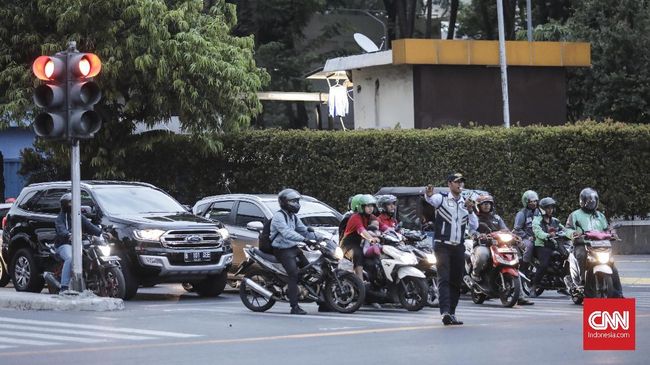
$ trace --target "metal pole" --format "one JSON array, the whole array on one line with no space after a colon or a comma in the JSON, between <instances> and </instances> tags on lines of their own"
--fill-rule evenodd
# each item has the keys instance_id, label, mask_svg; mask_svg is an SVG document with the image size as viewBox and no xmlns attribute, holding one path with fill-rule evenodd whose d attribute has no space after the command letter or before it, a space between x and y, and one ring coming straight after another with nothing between
<instances>
[{"instance_id":1,"label":"metal pole","mask_svg":"<svg viewBox=\"0 0 650 365\"><path fill-rule=\"evenodd\" d=\"M71 289L79 292L84 290L84 283L82 275L82 257L81 253L82 249L81 236L81 223L80 200L80 163L79 140L73 140L71 147L71 169L72 191L72 275L70 285Z\"/></svg>"},{"instance_id":2,"label":"metal pole","mask_svg":"<svg viewBox=\"0 0 650 365\"><path fill-rule=\"evenodd\" d=\"M527 22L527 37L529 42L533 42L533 35L532 30L533 32L532 25L532 13L531 8L532 8L531 4L532 0L527 0L526 4Z\"/></svg>"},{"instance_id":3,"label":"metal pole","mask_svg":"<svg viewBox=\"0 0 650 365\"><path fill-rule=\"evenodd\" d=\"M497 0L498 25L499 41L500 64L501 76L501 81L503 104L504 128L510 128L509 102L508 99L508 91L507 68L505 43L505 39L503 7L503 0Z\"/></svg>"}]
</instances>

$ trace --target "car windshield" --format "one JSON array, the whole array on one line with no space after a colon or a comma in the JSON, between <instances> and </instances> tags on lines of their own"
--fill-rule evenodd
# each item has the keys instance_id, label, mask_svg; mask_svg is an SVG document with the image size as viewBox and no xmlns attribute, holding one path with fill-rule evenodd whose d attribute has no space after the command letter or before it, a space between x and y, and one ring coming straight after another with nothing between
<instances>
[{"instance_id":1,"label":"car windshield","mask_svg":"<svg viewBox=\"0 0 650 365\"><path fill-rule=\"evenodd\" d=\"M308 201L303 199L299 202L301 207L298 216L304 224L309 226L338 227L340 221L336 213L334 212L328 207L318 202ZM279 211L280 207L277 201L264 201L264 204L273 212Z\"/></svg>"},{"instance_id":2,"label":"car windshield","mask_svg":"<svg viewBox=\"0 0 650 365\"><path fill-rule=\"evenodd\" d=\"M178 213L187 211L178 202L166 194L158 190L142 186L116 186L114 187L105 187L99 188L94 191L96 198L103 211L111 215L127 215L149 213Z\"/></svg>"}]
</instances>

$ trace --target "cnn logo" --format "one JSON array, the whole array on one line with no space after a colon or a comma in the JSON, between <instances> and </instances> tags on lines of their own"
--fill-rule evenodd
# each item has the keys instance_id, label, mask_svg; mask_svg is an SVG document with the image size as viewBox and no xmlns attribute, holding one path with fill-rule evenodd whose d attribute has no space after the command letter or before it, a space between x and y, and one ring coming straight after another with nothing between
<instances>
[{"instance_id":1,"label":"cnn logo","mask_svg":"<svg viewBox=\"0 0 650 365\"><path fill-rule=\"evenodd\" d=\"M609 329L618 331L619 327L625 330L629 330L629 321L630 315L629 311L625 311L621 312L617 311L610 313L606 311L594 311L589 315L588 320L589 326L595 330L605 330Z\"/></svg>"}]
</instances>

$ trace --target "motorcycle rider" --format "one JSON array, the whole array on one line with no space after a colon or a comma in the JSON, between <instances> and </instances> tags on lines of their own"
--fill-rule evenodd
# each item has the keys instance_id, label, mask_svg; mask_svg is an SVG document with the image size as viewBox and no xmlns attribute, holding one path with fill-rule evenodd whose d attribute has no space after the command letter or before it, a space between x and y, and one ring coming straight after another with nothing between
<instances>
[{"instance_id":1,"label":"motorcycle rider","mask_svg":"<svg viewBox=\"0 0 650 365\"><path fill-rule=\"evenodd\" d=\"M589 231L605 231L608 227L607 219L603 213L597 210L599 201L598 193L593 189L588 187L581 191L579 197L580 209L574 211L568 216L566 224L567 227L574 230L579 234ZM578 262L579 266L581 280L584 280L587 255L584 238L578 237L573 241L574 249L574 254ZM617 292L618 296L622 297L622 288L618 271L612 262L612 279L614 288Z\"/></svg>"},{"instance_id":2,"label":"motorcycle rider","mask_svg":"<svg viewBox=\"0 0 650 365\"><path fill-rule=\"evenodd\" d=\"M382 232L388 230L388 229L399 230L398 222L395 216L397 199L394 195L382 195L377 199L377 203L379 212L378 219L379 223L379 227Z\"/></svg>"},{"instance_id":3,"label":"motorcycle rider","mask_svg":"<svg viewBox=\"0 0 650 365\"><path fill-rule=\"evenodd\" d=\"M72 204L72 194L66 193L60 197L60 212L55 221L55 233L56 231L55 241L56 253L64 262L61 275L61 282L60 293L66 292L69 288L69 284L71 275L72 253L72 246L71 242L72 234L72 218L71 214ZM99 236L102 232L101 228L93 224L85 216L81 215L81 224L82 232L88 234L95 236Z\"/></svg>"},{"instance_id":4,"label":"motorcycle rider","mask_svg":"<svg viewBox=\"0 0 650 365\"><path fill-rule=\"evenodd\" d=\"M354 196L351 202L351 207L354 212L348 220L342 237L341 244L347 255L352 254L353 265L355 274L363 281L363 270L364 256L362 246L363 239L368 240L371 244L380 242L379 238L373 236L367 231L370 221L377 218L371 213L375 210L376 200L372 195L366 194Z\"/></svg>"},{"instance_id":5,"label":"motorcycle rider","mask_svg":"<svg viewBox=\"0 0 650 365\"><path fill-rule=\"evenodd\" d=\"M478 232L482 235L497 231L509 231L509 230L502 218L495 212L495 205L493 197L487 193L477 198L478 214L477 214L479 225ZM479 282L482 280L480 274L485 268L488 263L490 256L490 252L487 246L478 244L474 247L474 251L472 257L473 271L470 275L474 281ZM518 305L533 305L533 302L523 296L518 299ZM479 240L484 238L479 236Z\"/></svg>"},{"instance_id":6,"label":"motorcycle rider","mask_svg":"<svg viewBox=\"0 0 650 365\"><path fill-rule=\"evenodd\" d=\"M557 218L553 217L556 205L555 199L548 197L544 197L539 203L539 209L541 214L534 218L532 226L535 237L535 243L534 251L535 257L539 260L540 264L533 279L533 283L530 290L531 296L536 298L537 287L541 281L547 270L556 244L551 240L556 237L558 232L564 232L565 237L571 239L573 236L573 230L564 227Z\"/></svg>"},{"instance_id":7,"label":"motorcycle rider","mask_svg":"<svg viewBox=\"0 0 650 365\"><path fill-rule=\"evenodd\" d=\"M316 234L308 231L308 229L296 215L300 209L300 202L301 196L299 192L289 188L281 191L278 195L278 201L281 209L273 214L271 225L270 236L275 238L271 244L274 249L274 254L277 259L284 267L288 277L288 295L290 302L291 310L289 313L303 315L307 313L298 305L298 284L300 267L308 265L308 261L298 246L301 242L306 242L310 239L321 239Z\"/></svg>"},{"instance_id":8,"label":"motorcycle rider","mask_svg":"<svg viewBox=\"0 0 650 365\"><path fill-rule=\"evenodd\" d=\"M520 271L527 275L534 252L534 244L535 238L532 228L532 224L534 217L539 215L538 204L538 195L535 191L529 190L522 194L522 200L523 208L516 214L513 228L513 232L522 239L519 242L521 251L523 252L521 265L520 266Z\"/></svg>"},{"instance_id":9,"label":"motorcycle rider","mask_svg":"<svg viewBox=\"0 0 650 365\"><path fill-rule=\"evenodd\" d=\"M444 325L463 325L462 321L458 320L455 315L455 310L458 303L464 271L464 256L465 248L463 244L466 229L473 233L477 228L478 222L474 210L475 202L462 197L461 193L464 187L465 179L461 173L453 173L447 176L448 192L434 193L432 184L426 187L424 196L425 200L436 209L434 251L437 260L436 264L439 283L439 307Z\"/></svg>"}]
</instances>

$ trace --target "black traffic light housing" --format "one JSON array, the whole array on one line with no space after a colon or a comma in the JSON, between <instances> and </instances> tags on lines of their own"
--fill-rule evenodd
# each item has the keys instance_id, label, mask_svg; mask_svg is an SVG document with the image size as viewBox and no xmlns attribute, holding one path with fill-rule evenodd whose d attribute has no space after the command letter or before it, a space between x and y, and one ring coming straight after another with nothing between
<instances>
[{"instance_id":1,"label":"black traffic light housing","mask_svg":"<svg viewBox=\"0 0 650 365\"><path fill-rule=\"evenodd\" d=\"M38 137L49 139L64 139L75 140L92 138L101 127L101 119L93 107L101 98L101 92L98 85L93 79L101 71L101 61L97 56L91 53L80 53L72 45L67 51L58 53L53 56L39 56L33 64L33 71L36 77L45 82L34 90L34 100L37 106L45 109L43 113L38 114L33 123L33 128Z\"/></svg>"}]
</instances>

